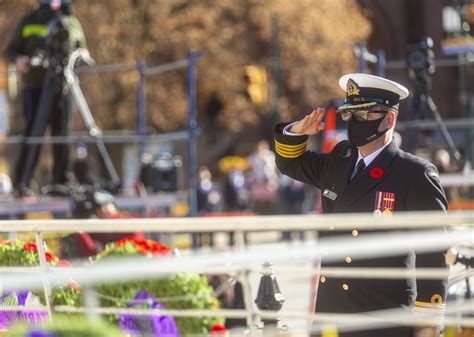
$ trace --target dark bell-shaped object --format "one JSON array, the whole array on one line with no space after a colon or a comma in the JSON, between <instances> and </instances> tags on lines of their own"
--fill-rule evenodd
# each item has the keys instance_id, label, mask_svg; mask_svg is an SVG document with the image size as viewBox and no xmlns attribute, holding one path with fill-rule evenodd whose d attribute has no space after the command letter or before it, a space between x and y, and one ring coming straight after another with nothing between
<instances>
[{"instance_id":1,"label":"dark bell-shaped object","mask_svg":"<svg viewBox=\"0 0 474 337\"><path fill-rule=\"evenodd\" d=\"M255 301L259 310L264 310L279 311L282 307L285 300L283 296L280 291L275 275L273 273L273 268L270 262L266 261L263 265L263 268L261 272L262 276L260 282L257 297Z\"/></svg>"}]
</instances>

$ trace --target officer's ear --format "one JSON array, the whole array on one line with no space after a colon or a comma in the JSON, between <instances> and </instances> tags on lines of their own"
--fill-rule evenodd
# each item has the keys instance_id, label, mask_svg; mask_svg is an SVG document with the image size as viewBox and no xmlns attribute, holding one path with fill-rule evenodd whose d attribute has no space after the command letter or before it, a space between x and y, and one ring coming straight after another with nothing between
<instances>
[{"instance_id":1,"label":"officer's ear","mask_svg":"<svg viewBox=\"0 0 474 337\"><path fill-rule=\"evenodd\" d=\"M398 111L392 109L388 111L388 112L381 124L379 128L379 129L384 130L393 128L395 126L396 120L397 115Z\"/></svg>"}]
</instances>

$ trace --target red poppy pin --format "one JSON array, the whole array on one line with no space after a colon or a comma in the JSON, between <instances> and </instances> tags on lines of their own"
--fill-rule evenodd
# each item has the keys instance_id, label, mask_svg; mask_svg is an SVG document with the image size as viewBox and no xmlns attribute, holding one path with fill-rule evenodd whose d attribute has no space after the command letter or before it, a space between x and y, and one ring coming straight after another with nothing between
<instances>
[{"instance_id":1,"label":"red poppy pin","mask_svg":"<svg viewBox=\"0 0 474 337\"><path fill-rule=\"evenodd\" d=\"M384 170L382 168L378 167L375 167L371 169L370 173L371 177L377 179L381 178L384 174Z\"/></svg>"}]
</instances>

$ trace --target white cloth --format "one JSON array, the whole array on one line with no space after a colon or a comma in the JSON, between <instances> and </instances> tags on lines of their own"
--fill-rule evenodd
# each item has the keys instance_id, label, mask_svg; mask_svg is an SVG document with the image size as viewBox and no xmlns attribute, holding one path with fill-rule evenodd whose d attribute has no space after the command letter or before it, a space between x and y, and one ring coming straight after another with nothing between
<instances>
[{"instance_id":1,"label":"white cloth","mask_svg":"<svg viewBox=\"0 0 474 337\"><path fill-rule=\"evenodd\" d=\"M295 136L300 136L304 134L298 134L287 131L297 122L292 122L294 123L289 124L283 129L283 133L284 135Z\"/></svg>"}]
</instances>

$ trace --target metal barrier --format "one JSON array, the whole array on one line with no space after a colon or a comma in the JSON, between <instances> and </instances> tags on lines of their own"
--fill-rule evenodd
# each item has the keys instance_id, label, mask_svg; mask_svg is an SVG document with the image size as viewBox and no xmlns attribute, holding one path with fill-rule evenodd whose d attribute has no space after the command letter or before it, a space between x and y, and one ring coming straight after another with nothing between
<instances>
[{"instance_id":1,"label":"metal barrier","mask_svg":"<svg viewBox=\"0 0 474 337\"><path fill-rule=\"evenodd\" d=\"M27 221L0 221L0 232L35 232L40 255L40 268L1 268L1 273L15 273L2 276L2 282L22 287L42 285L46 294L49 294L51 282L72 278L85 285L86 293L93 284L123 280L156 277L178 272L221 273L236 273L243 284L245 310L210 311L206 310L168 310L151 312L190 317L220 316L240 318L245 316L252 333L258 317L273 321L278 315L272 312L256 312L252 304L250 289L249 273L259 269L262 262L270 257L278 268L289 273L306 272L315 276L320 272L315 265L298 267L294 265L312 261L330 248L332 259L354 252L359 257L407 252L416 245L417 249L428 251L467 242L474 245L474 212L451 212L450 214L435 212L398 213L391 217L375 217L370 214L354 214L242 217L135 219L100 220L49 220ZM131 229L152 232L172 233L207 232L233 232L236 236L236 250L227 254L216 251L208 253L202 251L180 260L179 264L169 259L133 259L108 262L98 267L65 269L47 268L42 241L42 233L63 232L122 232ZM351 230L355 227L361 230L402 230L388 237L376 234L356 242L351 239L337 238L323 242L294 246L247 247L244 238L244 232L257 232L289 230L331 230L338 231ZM344 324L349 318L352 325L376 326L403 322L407 324L422 325L432 321L427 317L403 317L407 312L399 311L375 312L375 316L363 314L351 315L319 314L315 316L311 313L293 312L279 316L284 317L305 317L320 322ZM403 278L414 275L407 270L377 269L363 269L325 268L324 272L332 276ZM84 308L58 307L53 308L48 301L46 305L49 311L99 313L119 313L132 312L139 315L151 314L144 310L88 307ZM446 276L446 270L416 270L417 277L436 278ZM472 302L452 308L455 312L469 312L472 308ZM446 317L443 322L459 324L460 318ZM462 318L463 325L474 326L473 319ZM123 274L123 263L128 263L127 274ZM25 277L25 273L37 275L41 277ZM454 229L446 233L442 227L449 227ZM425 231L430 228L437 228L442 230ZM290 262L290 267L279 266ZM402 229L412 229L408 232Z\"/></svg>"},{"instance_id":2,"label":"metal barrier","mask_svg":"<svg viewBox=\"0 0 474 337\"><path fill-rule=\"evenodd\" d=\"M136 64L102 65L98 65L78 68L76 74L97 73L126 72L138 71L139 75L136 92L137 108L137 126L135 134L126 134L104 135L103 138L104 143L139 143L139 158L143 152L145 143L152 142L160 142L172 140L188 139L188 153L189 163L188 167L189 195L189 202L190 216L197 216L197 199L196 156L197 148L196 144L199 133L196 117L197 113L196 94L197 79L196 72L196 68L200 55L199 51L191 50L188 54L186 59L181 60L156 66L147 66L143 59L137 60ZM178 132L162 135L147 135L145 87L146 77L161 74L178 69L187 69L188 113L188 126L186 131ZM25 142L29 144L78 143L78 141L87 143L91 143L95 142L94 138L88 135L82 134L60 137L31 137L25 138L20 136L8 137L0 142L0 144L15 144ZM12 71L0 73L0 76L8 76Z\"/></svg>"}]
</instances>

